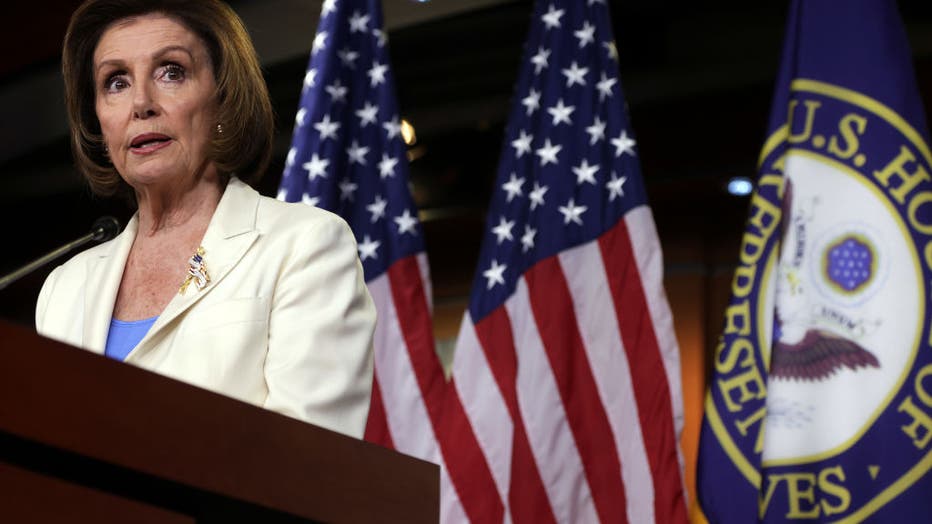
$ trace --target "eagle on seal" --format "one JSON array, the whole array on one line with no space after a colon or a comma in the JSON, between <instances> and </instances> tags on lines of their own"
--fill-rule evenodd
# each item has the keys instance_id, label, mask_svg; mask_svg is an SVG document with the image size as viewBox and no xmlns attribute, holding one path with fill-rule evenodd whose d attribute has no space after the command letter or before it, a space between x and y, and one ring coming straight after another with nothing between
<instances>
[{"instance_id":1,"label":"eagle on seal","mask_svg":"<svg viewBox=\"0 0 932 524\"><path fill-rule=\"evenodd\" d=\"M846 367L852 370L870 367L879 368L879 362L875 355L857 343L824 329L813 327L810 318L811 308L798 274L793 268L778 277L776 292L773 345L769 375L777 379L790 379L808 381L818 381L833 375L838 369ZM786 176L782 207L783 217L781 228L781 235L784 247L789 248L794 245L789 242L792 206L793 191L790 179Z\"/></svg>"}]
</instances>

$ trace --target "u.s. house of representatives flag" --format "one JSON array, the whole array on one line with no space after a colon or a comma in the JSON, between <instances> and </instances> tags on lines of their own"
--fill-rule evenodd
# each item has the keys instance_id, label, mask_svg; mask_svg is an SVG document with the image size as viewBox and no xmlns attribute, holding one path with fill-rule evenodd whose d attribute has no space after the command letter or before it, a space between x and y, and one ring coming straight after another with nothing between
<instances>
[{"instance_id":1,"label":"u.s. house of representatives flag","mask_svg":"<svg viewBox=\"0 0 932 524\"><path fill-rule=\"evenodd\" d=\"M678 350L662 284L662 257L639 168L636 143L626 114L606 2L542 0L536 3L495 184L477 274L456 347L453 369L453 386L464 407L460 414L445 414L445 423L462 429L457 434L476 440L482 448L478 459L449 467L455 493L444 497L442 510L445 521L506 522L685 522L686 515L677 438L682 417Z\"/></svg>"},{"instance_id":2,"label":"u.s. house of representatives flag","mask_svg":"<svg viewBox=\"0 0 932 524\"><path fill-rule=\"evenodd\" d=\"M430 312L430 287L422 233L408 185L406 150L400 134L400 121L379 0L324 0L295 123L292 145L287 158L278 198L319 206L342 215L355 233L366 282L378 310L378 320L375 336L375 379L365 439L421 458L443 464L435 433L445 387L444 375L434 349Z\"/></svg>"},{"instance_id":3,"label":"u.s. house of representatives flag","mask_svg":"<svg viewBox=\"0 0 932 524\"><path fill-rule=\"evenodd\" d=\"M927 131L902 23L893 0L805 1L793 1L767 139L760 157L760 172L725 318L724 333L715 355L700 449L699 488L702 508L711 522L859 521L928 522L932 517L932 350L929 309L932 262L932 184Z\"/></svg>"}]
</instances>

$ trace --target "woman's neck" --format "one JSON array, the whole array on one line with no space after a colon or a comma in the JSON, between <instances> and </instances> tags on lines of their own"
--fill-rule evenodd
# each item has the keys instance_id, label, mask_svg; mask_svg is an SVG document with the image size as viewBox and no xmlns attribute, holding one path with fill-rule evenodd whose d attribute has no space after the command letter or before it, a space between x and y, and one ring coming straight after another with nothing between
<instances>
[{"instance_id":1,"label":"woman's neck","mask_svg":"<svg viewBox=\"0 0 932 524\"><path fill-rule=\"evenodd\" d=\"M148 186L135 189L139 212L139 226L138 235L142 237L156 237L166 234L187 236L204 232L219 202L224 190L218 179L209 180L204 178L199 178L190 184L166 184L160 187Z\"/></svg>"}]
</instances>

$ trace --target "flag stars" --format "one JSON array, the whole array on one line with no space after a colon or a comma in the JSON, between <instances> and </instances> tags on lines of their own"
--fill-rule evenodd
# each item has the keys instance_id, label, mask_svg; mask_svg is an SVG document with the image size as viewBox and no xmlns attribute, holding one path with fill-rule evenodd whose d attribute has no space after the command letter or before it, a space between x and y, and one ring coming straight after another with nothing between
<instances>
[{"instance_id":1,"label":"flag stars","mask_svg":"<svg viewBox=\"0 0 932 524\"><path fill-rule=\"evenodd\" d=\"M524 233L521 238L522 247L522 251L526 252L535 247L534 238L536 234L537 230L532 228L527 224L525 224L525 229Z\"/></svg>"},{"instance_id":2,"label":"flag stars","mask_svg":"<svg viewBox=\"0 0 932 524\"><path fill-rule=\"evenodd\" d=\"M605 97L612 97L612 88L617 82L617 78L608 78L603 71L601 74L601 79L596 85L597 89L599 92L599 98L600 102L604 100Z\"/></svg>"},{"instance_id":3,"label":"flag stars","mask_svg":"<svg viewBox=\"0 0 932 524\"><path fill-rule=\"evenodd\" d=\"M338 122L332 122L330 118L329 114L325 114L321 120L321 121L314 124L314 128L319 132L321 142L329 138L337 139L337 131L341 124Z\"/></svg>"},{"instance_id":4,"label":"flag stars","mask_svg":"<svg viewBox=\"0 0 932 524\"><path fill-rule=\"evenodd\" d=\"M413 235L415 234L415 227L418 222L417 218L411 215L410 210L405 209L402 215L394 217L394 221L398 226L399 230L399 234L410 233Z\"/></svg>"},{"instance_id":5,"label":"flag stars","mask_svg":"<svg viewBox=\"0 0 932 524\"><path fill-rule=\"evenodd\" d=\"M336 9L336 0L324 0L322 6L321 14L321 18L325 17Z\"/></svg>"},{"instance_id":6,"label":"flag stars","mask_svg":"<svg viewBox=\"0 0 932 524\"><path fill-rule=\"evenodd\" d=\"M587 206L575 205L574 199L571 197L566 206L559 206L559 211L564 217L564 224L567 225L571 222L580 225L584 225L580 217L587 210Z\"/></svg>"},{"instance_id":7,"label":"flag stars","mask_svg":"<svg viewBox=\"0 0 932 524\"><path fill-rule=\"evenodd\" d=\"M541 93L537 91L532 88L527 96L521 100L522 105L526 106L526 115L529 116L537 109L540 107L540 101Z\"/></svg>"},{"instance_id":8,"label":"flag stars","mask_svg":"<svg viewBox=\"0 0 932 524\"><path fill-rule=\"evenodd\" d=\"M625 130L622 130L617 138L611 139L611 144L616 148L615 152L615 156L618 157L625 153L630 153L633 157L635 154L633 147L637 142L628 136Z\"/></svg>"},{"instance_id":9,"label":"flag stars","mask_svg":"<svg viewBox=\"0 0 932 524\"><path fill-rule=\"evenodd\" d=\"M546 26L546 29L561 28L560 18L564 15L565 11L563 9L557 10L552 3L549 7L548 12L541 16L541 19Z\"/></svg>"},{"instance_id":10,"label":"flag stars","mask_svg":"<svg viewBox=\"0 0 932 524\"><path fill-rule=\"evenodd\" d=\"M300 127L304 125L307 113L307 111L304 107L298 108L295 118L295 122L296 126Z\"/></svg>"},{"instance_id":11,"label":"flag stars","mask_svg":"<svg viewBox=\"0 0 932 524\"><path fill-rule=\"evenodd\" d=\"M364 261L369 258L378 259L377 250L381 246L381 242L377 240L372 240L369 235L365 235L363 241L358 244L358 249L360 260Z\"/></svg>"},{"instance_id":12,"label":"flag stars","mask_svg":"<svg viewBox=\"0 0 932 524\"><path fill-rule=\"evenodd\" d=\"M395 167L398 163L398 158L389 157L387 154L383 153L382 158L378 165L380 173L380 178L384 179L395 175Z\"/></svg>"},{"instance_id":13,"label":"flag stars","mask_svg":"<svg viewBox=\"0 0 932 524\"><path fill-rule=\"evenodd\" d=\"M577 185L583 184L585 182L596 186L595 174L601 167L598 165L589 166L587 159L583 159L580 165L572 168L577 177Z\"/></svg>"},{"instance_id":14,"label":"flag stars","mask_svg":"<svg viewBox=\"0 0 932 524\"><path fill-rule=\"evenodd\" d=\"M534 210L538 205L543 206L545 205L544 196L548 190L548 186L539 186L535 180L534 187L529 195L530 203L530 210Z\"/></svg>"},{"instance_id":15,"label":"flag stars","mask_svg":"<svg viewBox=\"0 0 932 524\"><path fill-rule=\"evenodd\" d=\"M346 151L350 164L357 163L361 165L366 165L365 155L369 152L369 147L360 146L356 140L353 140L351 145Z\"/></svg>"},{"instance_id":16,"label":"flag stars","mask_svg":"<svg viewBox=\"0 0 932 524\"><path fill-rule=\"evenodd\" d=\"M304 78L303 83L303 88L306 89L312 87L316 85L316 78L317 72L316 68L312 68L307 71Z\"/></svg>"},{"instance_id":17,"label":"flag stars","mask_svg":"<svg viewBox=\"0 0 932 524\"><path fill-rule=\"evenodd\" d=\"M594 43L594 36L595 26L591 25L588 21L584 21L583 27L580 29L574 32L575 37L579 40L579 49L583 48L589 44Z\"/></svg>"},{"instance_id":18,"label":"flag stars","mask_svg":"<svg viewBox=\"0 0 932 524\"><path fill-rule=\"evenodd\" d=\"M609 201L613 201L616 197L620 198L624 196L624 192L622 187L626 180L625 176L619 177L613 170L611 180L605 184L610 193L609 196Z\"/></svg>"},{"instance_id":19,"label":"flag stars","mask_svg":"<svg viewBox=\"0 0 932 524\"><path fill-rule=\"evenodd\" d=\"M548 61L551 51L547 49L545 49L541 46L536 54L531 58L531 62L535 67L535 74L540 74L541 71L549 66Z\"/></svg>"},{"instance_id":20,"label":"flag stars","mask_svg":"<svg viewBox=\"0 0 932 524\"><path fill-rule=\"evenodd\" d=\"M589 144L594 145L600 140L604 140L604 135L605 131L606 123L600 120L598 116L595 116L593 124L585 128L585 131L590 135L590 139Z\"/></svg>"},{"instance_id":21,"label":"flag stars","mask_svg":"<svg viewBox=\"0 0 932 524\"><path fill-rule=\"evenodd\" d=\"M363 108L355 111L355 113L360 119L360 127L365 128L367 125L376 123L377 118L378 106L374 105L369 102L366 102Z\"/></svg>"},{"instance_id":22,"label":"flag stars","mask_svg":"<svg viewBox=\"0 0 932 524\"><path fill-rule=\"evenodd\" d=\"M356 9L351 16L349 21L351 33L360 32L366 32L368 29L368 25L370 17L369 15L363 15Z\"/></svg>"},{"instance_id":23,"label":"flag stars","mask_svg":"<svg viewBox=\"0 0 932 524\"><path fill-rule=\"evenodd\" d=\"M358 189L358 185L352 182L348 179L344 179L339 185L339 188L341 193L340 200L346 200L353 201L355 191Z\"/></svg>"},{"instance_id":24,"label":"flag stars","mask_svg":"<svg viewBox=\"0 0 932 524\"><path fill-rule=\"evenodd\" d=\"M496 236L498 245L501 245L504 240L512 241L513 239L512 232L515 222L506 220L504 216L502 216L498 225L492 228L492 233Z\"/></svg>"},{"instance_id":25,"label":"flag stars","mask_svg":"<svg viewBox=\"0 0 932 524\"><path fill-rule=\"evenodd\" d=\"M385 75L389 67L385 64L381 64L376 61L371 68L366 72L370 79L370 86L374 87L385 82Z\"/></svg>"},{"instance_id":26,"label":"flag stars","mask_svg":"<svg viewBox=\"0 0 932 524\"><path fill-rule=\"evenodd\" d=\"M373 224L385 216L387 201L380 195L376 195L375 200L365 208L371 213L370 219Z\"/></svg>"},{"instance_id":27,"label":"flag stars","mask_svg":"<svg viewBox=\"0 0 932 524\"><path fill-rule=\"evenodd\" d=\"M583 86L586 86L585 76L589 70L588 68L580 68L575 60L571 65L570 68L562 69L562 73L567 79L566 87L569 88L576 84Z\"/></svg>"},{"instance_id":28,"label":"flag stars","mask_svg":"<svg viewBox=\"0 0 932 524\"><path fill-rule=\"evenodd\" d=\"M328 34L326 31L322 31L316 34L312 46L312 56L316 55L320 51L326 48L326 41Z\"/></svg>"},{"instance_id":29,"label":"flag stars","mask_svg":"<svg viewBox=\"0 0 932 524\"><path fill-rule=\"evenodd\" d=\"M533 138L532 135L528 134L522 129L519 137L511 142L511 144L515 149L516 158L521 158L526 153L531 154L531 142Z\"/></svg>"},{"instance_id":30,"label":"flag stars","mask_svg":"<svg viewBox=\"0 0 932 524\"><path fill-rule=\"evenodd\" d=\"M515 172L511 172L509 181L502 185L502 189L507 192L507 202L511 202L516 196L523 196L522 188L525 178L518 178Z\"/></svg>"},{"instance_id":31,"label":"flag stars","mask_svg":"<svg viewBox=\"0 0 932 524\"><path fill-rule=\"evenodd\" d=\"M321 159L315 152L312 156L311 160L302 164L302 168L308 171L308 180L313 180L318 177L327 178L326 169L329 164L329 159Z\"/></svg>"},{"instance_id":32,"label":"flag stars","mask_svg":"<svg viewBox=\"0 0 932 524\"><path fill-rule=\"evenodd\" d=\"M401 129L401 125L398 116L393 116L391 120L382 124L382 127L386 130L387 134L387 139L390 140L400 135Z\"/></svg>"},{"instance_id":33,"label":"flag stars","mask_svg":"<svg viewBox=\"0 0 932 524\"><path fill-rule=\"evenodd\" d=\"M359 53L351 50L347 47L339 51L337 54L344 66L350 69L355 69L355 60L359 57Z\"/></svg>"},{"instance_id":34,"label":"flag stars","mask_svg":"<svg viewBox=\"0 0 932 524\"><path fill-rule=\"evenodd\" d=\"M556 126L562 122L571 125L572 123L570 116L575 109L575 106L565 106L561 97L558 101L556 105L547 109L547 111L553 116L552 125Z\"/></svg>"},{"instance_id":35,"label":"flag stars","mask_svg":"<svg viewBox=\"0 0 932 524\"><path fill-rule=\"evenodd\" d=\"M536 150L536 154L540 157L541 166L545 166L549 163L557 164L558 162L557 155L562 148L562 145L553 145L548 137L545 141L544 146Z\"/></svg>"},{"instance_id":36,"label":"flag stars","mask_svg":"<svg viewBox=\"0 0 932 524\"><path fill-rule=\"evenodd\" d=\"M331 103L342 102L346 102L346 95L349 89L340 83L339 78L332 83L324 88L331 97Z\"/></svg>"},{"instance_id":37,"label":"flag stars","mask_svg":"<svg viewBox=\"0 0 932 524\"><path fill-rule=\"evenodd\" d=\"M372 33L376 38L379 47L384 47L387 42L387 36L385 32L378 28L374 28Z\"/></svg>"},{"instance_id":38,"label":"flag stars","mask_svg":"<svg viewBox=\"0 0 932 524\"><path fill-rule=\"evenodd\" d=\"M487 290L490 290L497 284L505 285L503 274L507 267L505 264L499 264L494 258L491 262L491 267L483 272L483 276L487 279Z\"/></svg>"},{"instance_id":39,"label":"flag stars","mask_svg":"<svg viewBox=\"0 0 932 524\"><path fill-rule=\"evenodd\" d=\"M318 196L312 196L306 193L302 195L302 203L316 208L319 204L319 200L320 200Z\"/></svg>"},{"instance_id":40,"label":"flag stars","mask_svg":"<svg viewBox=\"0 0 932 524\"><path fill-rule=\"evenodd\" d=\"M290 147L286 157L286 166L289 167L294 165L296 158L297 150L294 146Z\"/></svg>"}]
</instances>

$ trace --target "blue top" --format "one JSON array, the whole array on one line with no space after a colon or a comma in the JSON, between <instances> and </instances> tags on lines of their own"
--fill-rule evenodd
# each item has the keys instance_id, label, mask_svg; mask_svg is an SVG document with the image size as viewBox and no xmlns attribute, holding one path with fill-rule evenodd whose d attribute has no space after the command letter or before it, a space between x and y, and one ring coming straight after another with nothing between
<instances>
[{"instance_id":1,"label":"blue top","mask_svg":"<svg viewBox=\"0 0 932 524\"><path fill-rule=\"evenodd\" d=\"M123 321L115 319L111 319L108 335L105 348L105 355L111 358L122 361L143 338L158 318L158 315L150 318L133 321Z\"/></svg>"}]
</instances>

